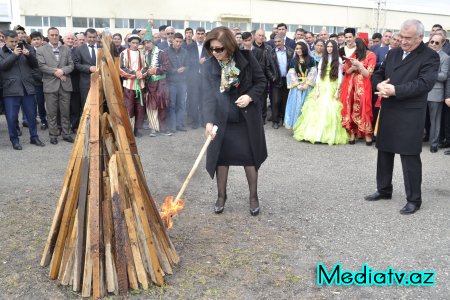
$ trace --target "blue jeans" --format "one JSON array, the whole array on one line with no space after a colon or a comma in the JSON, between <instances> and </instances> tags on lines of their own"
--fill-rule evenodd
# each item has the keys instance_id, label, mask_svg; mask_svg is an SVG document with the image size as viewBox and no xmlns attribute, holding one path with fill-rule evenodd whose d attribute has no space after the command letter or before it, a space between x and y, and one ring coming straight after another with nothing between
<instances>
[{"instance_id":1,"label":"blue jeans","mask_svg":"<svg viewBox=\"0 0 450 300\"><path fill-rule=\"evenodd\" d=\"M4 97L5 114L6 116L10 141L14 144L19 143L19 139L16 127L18 120L18 116L21 105L27 120L36 120L36 111L37 107L35 95L26 95L24 96L8 96ZM32 121L33 122L28 122L29 128L30 138L30 142L38 137L36 125L36 122Z\"/></svg>"},{"instance_id":2,"label":"blue jeans","mask_svg":"<svg viewBox=\"0 0 450 300\"><path fill-rule=\"evenodd\" d=\"M168 127L171 131L175 131L177 127L184 127L185 104L186 98L186 84L183 82L179 82L175 83L169 82L169 94L170 102L169 106L168 123Z\"/></svg>"}]
</instances>

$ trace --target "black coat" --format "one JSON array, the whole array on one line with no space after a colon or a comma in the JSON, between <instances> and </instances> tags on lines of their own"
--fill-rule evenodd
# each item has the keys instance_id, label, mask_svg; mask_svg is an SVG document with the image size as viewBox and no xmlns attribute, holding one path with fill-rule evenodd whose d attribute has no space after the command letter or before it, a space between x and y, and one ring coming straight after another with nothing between
<instances>
[{"instance_id":1,"label":"black coat","mask_svg":"<svg viewBox=\"0 0 450 300\"><path fill-rule=\"evenodd\" d=\"M29 51L29 55L25 55L21 54L17 56L9 50L9 49L6 45L0 49L0 73L3 90L3 97L10 96L24 96L24 87L28 95L35 95L34 81L32 73L34 68L38 68L38 63L34 49L27 47Z\"/></svg>"},{"instance_id":2,"label":"black coat","mask_svg":"<svg viewBox=\"0 0 450 300\"><path fill-rule=\"evenodd\" d=\"M223 139L227 126L228 114L230 110L230 100L233 104L241 95L245 95L251 96L252 100L247 107L241 109L248 129L248 135L250 139L250 145L255 164L256 171L267 158L267 151L264 130L262 120L262 109L261 96L266 85L266 80L258 62L249 50L241 50L235 53L235 57L236 67L240 70L239 79L239 85L237 88L233 87L228 92L220 93L221 68L214 56L204 63L203 79L205 83L203 101L203 111L205 123L212 123L218 126L218 131L216 137L210 145L207 154L206 169L213 179Z\"/></svg>"},{"instance_id":3,"label":"black coat","mask_svg":"<svg viewBox=\"0 0 450 300\"><path fill-rule=\"evenodd\" d=\"M407 155L419 155L422 149L422 138L425 122L428 92L432 89L437 79L440 62L439 55L434 51L422 43L414 50L402 61L403 51L400 47L389 51L384 62L378 71L374 73L372 78L374 89L382 80L390 79L390 83L394 85L396 96L382 99L379 120L378 134L376 142L377 148L382 151Z\"/></svg>"},{"instance_id":4,"label":"black coat","mask_svg":"<svg viewBox=\"0 0 450 300\"><path fill-rule=\"evenodd\" d=\"M274 72L274 77L275 79L273 83L275 87L282 87L283 84L281 72L279 65L277 56L276 52L276 48L273 48L271 54L272 59L274 62L275 67ZM287 56L286 73L286 75L289 69L289 64L292 59L294 55L294 50L288 47L285 47L286 54Z\"/></svg>"}]
</instances>

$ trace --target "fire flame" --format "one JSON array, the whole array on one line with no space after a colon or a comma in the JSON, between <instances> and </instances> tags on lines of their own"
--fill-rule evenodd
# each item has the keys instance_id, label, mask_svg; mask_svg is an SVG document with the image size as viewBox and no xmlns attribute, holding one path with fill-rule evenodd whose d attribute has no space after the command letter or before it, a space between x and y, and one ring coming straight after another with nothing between
<instances>
[{"instance_id":1,"label":"fire flame","mask_svg":"<svg viewBox=\"0 0 450 300\"><path fill-rule=\"evenodd\" d=\"M173 196L169 196L167 197L166 197L162 205L161 206L161 210L160 215L167 229L168 229L172 228L173 224L172 216L176 216L178 212L184 208L185 201L180 199L176 201L174 201Z\"/></svg>"}]
</instances>

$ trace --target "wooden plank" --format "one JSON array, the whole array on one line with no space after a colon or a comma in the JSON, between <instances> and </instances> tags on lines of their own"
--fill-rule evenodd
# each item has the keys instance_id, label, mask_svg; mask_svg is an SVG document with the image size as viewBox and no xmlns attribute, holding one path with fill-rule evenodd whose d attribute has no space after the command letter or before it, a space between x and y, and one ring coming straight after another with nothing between
<instances>
[{"instance_id":1,"label":"wooden plank","mask_svg":"<svg viewBox=\"0 0 450 300\"><path fill-rule=\"evenodd\" d=\"M67 266L67 264L70 258L73 253L71 251L71 247L73 250L73 244L75 243L76 233L76 228L74 228L77 211L78 210L74 209L71 216L66 240L63 252L63 254L60 267L59 266L58 280L62 282L62 278Z\"/></svg>"},{"instance_id":2,"label":"wooden plank","mask_svg":"<svg viewBox=\"0 0 450 300\"><path fill-rule=\"evenodd\" d=\"M136 268L138 280L141 284L144 290L148 290L148 282L146 272L144 268L138 244L138 240L135 225L134 217L132 207L124 210L125 219L127 225L129 238L135 266Z\"/></svg>"},{"instance_id":3,"label":"wooden plank","mask_svg":"<svg viewBox=\"0 0 450 300\"><path fill-rule=\"evenodd\" d=\"M124 164L127 181L132 194L132 198L136 203L138 207L138 217L139 217L143 227L145 236L145 239L150 252L153 270L154 270L156 279L154 282L156 285L160 286L164 283L163 272L160 265L157 257L156 248L153 240L153 236L150 227L149 221L145 210L144 201L141 189L138 183L138 179L134 165L132 155L129 153L119 153L120 159ZM118 125L119 135L119 139L125 139L123 126Z\"/></svg>"},{"instance_id":4,"label":"wooden plank","mask_svg":"<svg viewBox=\"0 0 450 300\"><path fill-rule=\"evenodd\" d=\"M115 243L114 252L115 250L115 263L117 271L119 295L125 296L128 292L128 280L125 247L125 235L126 235L123 218L121 214L118 175L116 156L114 153L109 162L109 172L112 203L112 209Z\"/></svg>"},{"instance_id":5,"label":"wooden plank","mask_svg":"<svg viewBox=\"0 0 450 300\"><path fill-rule=\"evenodd\" d=\"M60 225L63 217L64 211L66 204L69 186L75 167L77 157L81 156L82 152L82 147L84 140L84 135L81 130L77 135L74 144L70 158L67 166L66 171L63 182L61 191L60 196L57 201L54 215L51 227L46 242L41 260L40 265L44 267L50 263L56 242L60 229ZM89 112L88 105L86 105L83 111L83 114L80 121L80 128L84 128L85 117Z\"/></svg>"},{"instance_id":6,"label":"wooden plank","mask_svg":"<svg viewBox=\"0 0 450 300\"><path fill-rule=\"evenodd\" d=\"M103 217L104 231L105 255L105 275L107 291L111 293L115 292L119 288L115 284L115 280L114 273L116 272L115 267L113 262L112 249L112 229L113 225L112 216L112 210L111 197L104 197L103 204L103 211L102 209ZM105 190L110 188L109 181ZM104 180L110 180L109 177L105 177Z\"/></svg>"},{"instance_id":7,"label":"wooden plank","mask_svg":"<svg viewBox=\"0 0 450 300\"><path fill-rule=\"evenodd\" d=\"M100 287L100 231L101 217L100 213L101 185L101 176L102 172L101 167L100 125L99 104L99 73L96 72L91 75L90 90L90 94L91 116L90 120L89 165L89 193L88 198L90 214L90 254L92 258L93 266L93 296L95 299L100 298L101 294Z\"/></svg>"},{"instance_id":8,"label":"wooden plank","mask_svg":"<svg viewBox=\"0 0 450 300\"><path fill-rule=\"evenodd\" d=\"M90 236L90 211L89 207L90 203L88 201L86 209L86 246L84 251L85 253L84 268L82 280L82 297L90 297L92 288L92 274L93 270L92 268L93 264L90 249L91 248L90 241L91 241Z\"/></svg>"},{"instance_id":9,"label":"wooden plank","mask_svg":"<svg viewBox=\"0 0 450 300\"><path fill-rule=\"evenodd\" d=\"M63 216L61 220L59 231L50 265L50 279L54 280L58 276L62 258L65 243L68 233L70 222L71 217L77 201L79 189L81 162L82 161L81 157L77 157L75 162L73 178L70 182L67 198L67 202L64 208Z\"/></svg>"},{"instance_id":10,"label":"wooden plank","mask_svg":"<svg viewBox=\"0 0 450 300\"><path fill-rule=\"evenodd\" d=\"M68 285L72 276L73 272L74 254L75 250L74 245L76 244L77 232L77 219L75 216L74 221L74 222L71 233L71 237L70 237L66 251L68 257L67 262L68 263L62 264L61 269L62 271L59 277L62 285Z\"/></svg>"},{"instance_id":11,"label":"wooden plank","mask_svg":"<svg viewBox=\"0 0 450 300\"><path fill-rule=\"evenodd\" d=\"M89 167L89 144L90 136L89 138L90 124L90 116L87 116L85 126L85 134L81 173L80 189L78 201L78 222L77 233L78 231L74 262L73 289L75 291L80 291L82 282L81 276L83 273L83 264L85 255L83 250L86 244L85 231L86 204L88 191Z\"/></svg>"}]
</instances>

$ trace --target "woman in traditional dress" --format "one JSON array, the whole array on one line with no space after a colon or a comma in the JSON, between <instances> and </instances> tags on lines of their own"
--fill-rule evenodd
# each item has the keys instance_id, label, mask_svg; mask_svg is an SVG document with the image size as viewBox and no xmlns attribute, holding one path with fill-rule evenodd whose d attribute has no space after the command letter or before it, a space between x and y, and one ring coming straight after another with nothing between
<instances>
[{"instance_id":1,"label":"woman in traditional dress","mask_svg":"<svg viewBox=\"0 0 450 300\"><path fill-rule=\"evenodd\" d=\"M290 91L288 96L284 120L284 124L285 128L292 129L299 116L300 116L302 107L307 96L314 86L316 71L316 65L314 60L308 53L308 47L306 43L302 41L296 43L294 58L291 60L288 73L286 77L287 82L287 86Z\"/></svg>"},{"instance_id":2,"label":"woman in traditional dress","mask_svg":"<svg viewBox=\"0 0 450 300\"><path fill-rule=\"evenodd\" d=\"M315 44L314 47L314 51L312 51L312 55L316 63L316 65L318 64L324 53L325 49L325 41L322 39L318 39Z\"/></svg>"},{"instance_id":3,"label":"woman in traditional dress","mask_svg":"<svg viewBox=\"0 0 450 300\"><path fill-rule=\"evenodd\" d=\"M261 96L266 85L266 80L258 62L249 50L240 50L233 34L229 28L221 26L213 29L208 34L203 45L212 57L205 61L203 69L204 91L203 114L206 124L205 134L213 136L213 140L208 149L206 167L212 179L216 174L217 180L218 197L214 209L216 214L222 213L227 199L226 189L229 166L244 166L250 193L250 212L252 216L257 216L260 210L257 189L258 169L267 157L267 152L262 117L262 100ZM213 124L218 126L217 134L212 134Z\"/></svg>"},{"instance_id":4,"label":"woman in traditional dress","mask_svg":"<svg viewBox=\"0 0 450 300\"><path fill-rule=\"evenodd\" d=\"M310 93L302 109L302 113L294 127L294 133L293 138L299 141L304 140L314 143L317 142L326 143L330 145L337 144L344 144L348 141L348 136L345 129L341 126L341 114L342 104L339 99L339 90L342 79L342 61L339 55L337 43L333 40L328 40L326 44L326 49L327 55L323 56L319 63L315 89Z\"/></svg>"},{"instance_id":5,"label":"woman in traditional dress","mask_svg":"<svg viewBox=\"0 0 450 300\"><path fill-rule=\"evenodd\" d=\"M355 39L356 48L355 52L349 57L345 61L343 68L344 74L344 79L342 85L342 89L340 98L343 105L342 114L342 126L347 130L350 135L349 144L355 144L356 137L360 138L364 137L367 145L372 146L372 121L373 117L372 110L372 92L371 77L375 67L376 61L376 57L374 53L368 50L367 46L367 42L360 38Z\"/></svg>"}]
</instances>

